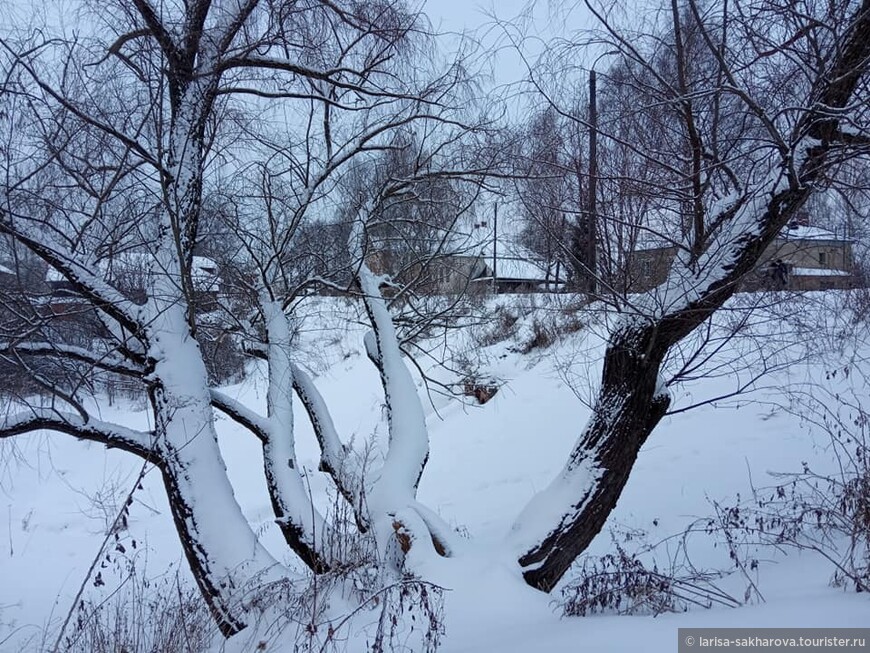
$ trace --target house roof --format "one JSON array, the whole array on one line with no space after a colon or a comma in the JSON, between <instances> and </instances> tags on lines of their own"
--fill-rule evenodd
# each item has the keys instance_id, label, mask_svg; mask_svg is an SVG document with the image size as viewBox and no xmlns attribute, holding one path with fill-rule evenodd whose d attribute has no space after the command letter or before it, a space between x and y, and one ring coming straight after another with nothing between
<instances>
[{"instance_id":1,"label":"house roof","mask_svg":"<svg viewBox=\"0 0 870 653\"><path fill-rule=\"evenodd\" d=\"M528 282L545 282L547 278L547 265L535 253L519 244L510 241L506 242L499 242L494 249L492 241L477 248L477 258L487 267L481 279L492 279L493 252L495 248L496 278L500 280ZM552 282L554 275L552 269L550 276Z\"/></svg>"},{"instance_id":2,"label":"house roof","mask_svg":"<svg viewBox=\"0 0 870 653\"><path fill-rule=\"evenodd\" d=\"M831 231L822 228L804 225L788 225L780 232L779 237L788 240L803 240L832 241L845 242L850 239L842 237Z\"/></svg>"},{"instance_id":3,"label":"house roof","mask_svg":"<svg viewBox=\"0 0 870 653\"><path fill-rule=\"evenodd\" d=\"M0 265L0 274L16 275L15 274L15 272L11 269L1 264Z\"/></svg>"},{"instance_id":4,"label":"house roof","mask_svg":"<svg viewBox=\"0 0 870 653\"><path fill-rule=\"evenodd\" d=\"M544 282L546 278L546 270L543 265L539 265L533 262L515 258L499 257L496 262L496 280L530 282ZM487 262L486 273L479 279L492 279L491 259Z\"/></svg>"},{"instance_id":5,"label":"house roof","mask_svg":"<svg viewBox=\"0 0 870 653\"><path fill-rule=\"evenodd\" d=\"M111 262L103 261L97 267L104 273L111 271L116 279L127 273L140 273L153 274L157 266L154 258L150 253L142 252L126 252L114 258ZM220 279L217 263L209 258L201 256L193 256L191 274L194 287L197 291L209 292L218 290ZM44 280L49 283L66 282L66 277L53 267L48 267Z\"/></svg>"},{"instance_id":6,"label":"house roof","mask_svg":"<svg viewBox=\"0 0 870 653\"><path fill-rule=\"evenodd\" d=\"M841 236L834 232L818 227L803 225L785 226L776 238L780 239L791 240L816 241L849 242L851 239ZM645 232L640 233L633 251L645 251L662 250L677 247L677 243L661 235Z\"/></svg>"},{"instance_id":7,"label":"house roof","mask_svg":"<svg viewBox=\"0 0 870 653\"><path fill-rule=\"evenodd\" d=\"M816 268L796 267L791 270L791 276L851 276L851 273L847 271L829 268Z\"/></svg>"}]
</instances>

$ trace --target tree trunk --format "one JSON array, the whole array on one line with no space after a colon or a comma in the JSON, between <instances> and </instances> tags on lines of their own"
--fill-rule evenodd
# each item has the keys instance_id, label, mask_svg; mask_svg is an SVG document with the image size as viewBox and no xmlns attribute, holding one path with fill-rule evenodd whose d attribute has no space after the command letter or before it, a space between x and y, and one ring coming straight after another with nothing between
<instances>
[{"instance_id":1,"label":"tree trunk","mask_svg":"<svg viewBox=\"0 0 870 653\"><path fill-rule=\"evenodd\" d=\"M149 342L154 343L149 353L154 361L154 382L150 391L154 410L160 465L176 528L193 575L221 632L227 637L244 628L241 599L243 593L254 581L259 585L284 578L284 570L262 546L236 501L219 448L215 431L205 368L198 344L187 329L184 302L178 302L164 308L151 324Z\"/></svg>"},{"instance_id":2,"label":"tree trunk","mask_svg":"<svg viewBox=\"0 0 870 653\"><path fill-rule=\"evenodd\" d=\"M641 330L629 329L614 334L606 351L602 385L591 417L560 475L528 504L515 524L513 538L523 552L519 559L525 580L535 588L549 592L603 527L621 495L642 445L666 412L670 402L666 391L657 384L661 357L650 351L655 330L647 327ZM557 521L546 519L555 511L562 517Z\"/></svg>"},{"instance_id":3,"label":"tree trunk","mask_svg":"<svg viewBox=\"0 0 870 653\"><path fill-rule=\"evenodd\" d=\"M291 329L280 302L261 299L261 308L265 317L268 342L268 369L269 381L267 394L268 432L263 443L264 468L274 514L287 544L315 573L324 573L330 569L330 537L328 525L315 507L298 467L296 458L293 410L293 380L294 368L290 355Z\"/></svg>"}]
</instances>

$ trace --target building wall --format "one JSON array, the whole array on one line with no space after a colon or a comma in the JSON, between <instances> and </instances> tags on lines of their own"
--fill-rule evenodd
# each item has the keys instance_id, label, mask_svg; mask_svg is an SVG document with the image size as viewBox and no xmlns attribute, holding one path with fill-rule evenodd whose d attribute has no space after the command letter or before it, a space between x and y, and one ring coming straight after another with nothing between
<instances>
[{"instance_id":1,"label":"building wall","mask_svg":"<svg viewBox=\"0 0 870 653\"><path fill-rule=\"evenodd\" d=\"M793 267L803 268L830 269L848 271L852 271L852 253L851 243L842 241L806 240L777 240L767 248L760 260L759 266L774 260L781 259Z\"/></svg>"},{"instance_id":2,"label":"building wall","mask_svg":"<svg viewBox=\"0 0 870 653\"><path fill-rule=\"evenodd\" d=\"M769 271L771 262L782 260L791 271L797 268L826 269L853 272L852 242L830 240L776 239L762 255L754 273L744 283L744 290L756 290L773 286ZM662 284L666 279L670 266L678 251L675 246L633 252L628 268L630 292L643 292ZM856 282L854 275L821 275L803 276L790 274L788 287L797 290L817 290L853 287Z\"/></svg>"},{"instance_id":3,"label":"building wall","mask_svg":"<svg viewBox=\"0 0 870 653\"><path fill-rule=\"evenodd\" d=\"M674 247L640 250L632 253L629 261L627 286L630 292L645 292L665 282L670 266L676 255L678 248Z\"/></svg>"},{"instance_id":4,"label":"building wall","mask_svg":"<svg viewBox=\"0 0 870 653\"><path fill-rule=\"evenodd\" d=\"M853 275L845 276L824 276L820 275L806 276L798 276L794 275L789 278L788 289L793 290L809 291L837 289L847 289L856 287L857 280Z\"/></svg>"}]
</instances>

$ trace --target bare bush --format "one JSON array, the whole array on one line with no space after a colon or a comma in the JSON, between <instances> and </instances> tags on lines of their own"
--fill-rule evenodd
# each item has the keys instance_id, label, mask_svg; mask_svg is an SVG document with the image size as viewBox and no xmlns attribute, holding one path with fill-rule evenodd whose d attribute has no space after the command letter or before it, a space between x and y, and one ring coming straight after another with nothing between
<instances>
[{"instance_id":1,"label":"bare bush","mask_svg":"<svg viewBox=\"0 0 870 653\"><path fill-rule=\"evenodd\" d=\"M685 555L671 559L663 569L654 561L645 563L644 558L658 546L642 546L632 551L628 550L628 542L638 536L636 532L632 537L623 536L622 542L613 534L613 551L601 556L587 556L582 559L578 578L563 586L561 606L564 616L583 616L598 614L656 615L667 612L684 612L693 607L709 608L715 606L738 607L740 602L721 589L716 582L728 573L722 571L697 569Z\"/></svg>"},{"instance_id":2,"label":"bare bush","mask_svg":"<svg viewBox=\"0 0 870 653\"><path fill-rule=\"evenodd\" d=\"M737 496L732 502L712 501L713 514L693 522L681 532L648 545L645 531L635 531L613 535L613 550L605 555L583 557L577 576L562 589L562 611L567 617L602 613L643 614L683 611L696 607L736 606L754 599L765 600L758 586L762 560L772 553L785 554L795 551L814 552L833 566L832 585L860 592L870 591L870 414L855 396L815 385L812 393L792 397L800 408L784 407L798 413L810 427L831 440L828 449L836 454L835 471L817 471L805 462L799 472L774 474L775 484L754 488L748 497ZM700 543L723 551L728 559L718 568L699 568L691 558ZM743 581L743 594L740 601L721 589L719 580L731 576ZM827 373L828 382L844 376L844 368Z\"/></svg>"},{"instance_id":3,"label":"bare bush","mask_svg":"<svg viewBox=\"0 0 870 653\"><path fill-rule=\"evenodd\" d=\"M501 306L497 306L487 321L479 330L475 332L474 339L477 344L482 347L486 347L494 345L509 339L513 336L516 330L516 326L520 316L511 307Z\"/></svg>"},{"instance_id":4,"label":"bare bush","mask_svg":"<svg viewBox=\"0 0 870 653\"><path fill-rule=\"evenodd\" d=\"M831 584L861 592L870 591L870 436L870 415L859 401L851 401L843 395L828 396L817 387L817 399L803 399L804 416L829 437L837 459L836 471L818 472L805 462L799 472L774 474L778 482L768 487L754 489L750 500L729 505L716 504L717 518L708 521L707 532L719 531L727 538L735 564L746 564L741 560L748 547L808 550L823 556L834 568Z\"/></svg>"},{"instance_id":5,"label":"bare bush","mask_svg":"<svg viewBox=\"0 0 870 653\"><path fill-rule=\"evenodd\" d=\"M70 653L149 653L157 651L176 651L186 653L200 653L208 650L213 640L219 633L212 622L206 605L194 587L188 586L180 580L177 574L151 581L136 572L129 576L120 589L103 602L97 603L91 600L82 600L78 606L74 627L64 641L60 650Z\"/></svg>"}]
</instances>

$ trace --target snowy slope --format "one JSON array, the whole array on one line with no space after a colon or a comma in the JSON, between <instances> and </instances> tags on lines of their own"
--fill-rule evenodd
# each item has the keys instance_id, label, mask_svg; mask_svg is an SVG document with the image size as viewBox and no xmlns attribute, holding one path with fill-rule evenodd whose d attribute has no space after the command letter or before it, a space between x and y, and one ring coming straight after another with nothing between
<instances>
[{"instance_id":1,"label":"snowy slope","mask_svg":"<svg viewBox=\"0 0 870 653\"><path fill-rule=\"evenodd\" d=\"M516 575L507 535L520 509L562 463L588 413L558 366L576 352L585 333L572 334L547 348L521 354L515 351L533 317L546 318L546 307L518 321L513 338L481 349L483 371L504 383L496 396L484 406L439 397L427 408L432 452L420 489L420 499L476 542L452 561L430 568L428 576L445 588L446 651L622 650L674 651L677 627L727 626L870 626L868 598L828 586L832 568L811 554L767 555L755 579L765 600L737 609L694 610L684 614L561 618L555 599L527 588ZM44 650L44 629L59 627L105 537L107 526L135 483L141 466L131 457L47 433L0 444L0 651ZM749 399L776 400L774 389L667 418L646 444L610 524L622 530L643 529L651 542L676 534L696 519L712 514L711 500L729 501L769 482L770 471L798 471L805 460L821 470L833 465L826 436L808 429L792 414ZM108 541L106 552L85 586L84 598L100 599L113 591L131 560L151 578L175 573L183 580L188 577L156 470L147 471L132 499L128 529ZM384 436L382 400L377 374L362 352L362 330L356 326L341 330L325 323L332 334L329 344L308 360L343 438L360 444L374 431ZM263 477L259 443L228 421L220 420L221 445L240 504L270 550L294 565L274 524ZM329 512L334 496L324 475L316 471L319 452L298 405L298 456L318 507ZM677 391L677 405L731 390L728 377L696 382ZM254 374L243 384L225 389L231 396L262 410L266 396L262 374ZM728 567L726 552L700 539L692 548L698 565ZM101 407L104 417L146 424L148 416L130 404ZM822 376L831 362L817 361L779 375L773 385L808 376ZM590 551L600 555L611 547L610 535L602 533ZM723 584L740 596L746 583L731 577ZM366 650L364 637L347 642L348 650ZM322 343L322 332L310 332L304 338ZM93 587L96 572L106 585Z\"/></svg>"}]
</instances>

